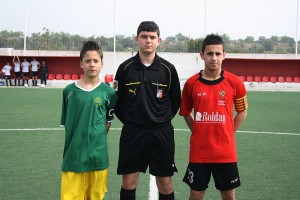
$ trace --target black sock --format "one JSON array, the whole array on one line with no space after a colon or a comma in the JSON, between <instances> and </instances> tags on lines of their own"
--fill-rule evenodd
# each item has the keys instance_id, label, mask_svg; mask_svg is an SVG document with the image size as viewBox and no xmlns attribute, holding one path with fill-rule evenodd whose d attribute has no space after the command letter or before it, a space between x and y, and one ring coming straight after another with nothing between
<instances>
[{"instance_id":1,"label":"black sock","mask_svg":"<svg viewBox=\"0 0 300 200\"><path fill-rule=\"evenodd\" d=\"M135 200L136 196L136 189L130 190L126 190L122 188L121 187L120 196L120 200Z\"/></svg>"},{"instance_id":2,"label":"black sock","mask_svg":"<svg viewBox=\"0 0 300 200\"><path fill-rule=\"evenodd\" d=\"M174 192L173 192L169 194L163 194L159 193L159 200L174 200L175 198Z\"/></svg>"}]
</instances>

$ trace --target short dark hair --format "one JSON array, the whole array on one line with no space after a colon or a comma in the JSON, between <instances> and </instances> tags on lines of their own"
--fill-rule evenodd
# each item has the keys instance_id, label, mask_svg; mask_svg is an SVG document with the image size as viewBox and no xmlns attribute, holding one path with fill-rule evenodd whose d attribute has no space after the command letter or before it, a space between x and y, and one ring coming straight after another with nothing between
<instances>
[{"instance_id":1,"label":"short dark hair","mask_svg":"<svg viewBox=\"0 0 300 200\"><path fill-rule=\"evenodd\" d=\"M140 32L144 31L149 32L156 32L159 38L160 34L160 31L158 25L153 21L144 21L142 22L141 22L137 30L137 36L138 36Z\"/></svg>"},{"instance_id":2,"label":"short dark hair","mask_svg":"<svg viewBox=\"0 0 300 200\"><path fill-rule=\"evenodd\" d=\"M223 47L223 51L225 51L224 47L224 43L223 42L222 37L218 36L220 35L212 34L208 34L210 35L207 35L203 41L202 48L202 52L203 54L207 45L222 45Z\"/></svg>"},{"instance_id":3,"label":"short dark hair","mask_svg":"<svg viewBox=\"0 0 300 200\"><path fill-rule=\"evenodd\" d=\"M103 59L103 53L102 49L98 44L96 41L85 41L84 40L83 45L80 52L80 60L81 62L83 58L87 51L97 51L99 54L102 61Z\"/></svg>"}]
</instances>

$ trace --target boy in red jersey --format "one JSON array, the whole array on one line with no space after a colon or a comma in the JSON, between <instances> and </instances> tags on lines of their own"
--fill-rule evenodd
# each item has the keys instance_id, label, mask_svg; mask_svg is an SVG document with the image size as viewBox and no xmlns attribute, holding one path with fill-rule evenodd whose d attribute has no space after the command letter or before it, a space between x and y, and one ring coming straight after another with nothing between
<instances>
[{"instance_id":1,"label":"boy in red jersey","mask_svg":"<svg viewBox=\"0 0 300 200\"><path fill-rule=\"evenodd\" d=\"M248 103L247 103L245 87L238 77L222 69L222 62L225 58L225 53L222 39L219 35L210 34L204 39L202 49L200 55L205 64L205 69L194 75L188 79L184 86L180 110L180 115L183 116L188 126L192 132L190 142L190 147L189 164L183 180L190 186L190 200L203 199L212 173L214 179L216 188L220 191L222 199L231 200L235 199L235 190L240 184L240 180L237 165L237 155L234 134L239 128L245 119L247 114ZM236 112L234 116L234 107Z\"/></svg>"}]
</instances>

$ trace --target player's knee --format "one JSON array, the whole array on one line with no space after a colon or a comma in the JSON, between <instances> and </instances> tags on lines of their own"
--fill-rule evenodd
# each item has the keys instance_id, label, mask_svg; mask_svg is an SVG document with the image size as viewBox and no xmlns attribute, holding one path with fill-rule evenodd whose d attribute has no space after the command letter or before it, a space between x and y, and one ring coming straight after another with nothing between
<instances>
[{"instance_id":1,"label":"player's knee","mask_svg":"<svg viewBox=\"0 0 300 200\"><path fill-rule=\"evenodd\" d=\"M133 174L129 175L123 175L122 182L122 188L126 190L132 190L136 188L138 183L138 176L136 176Z\"/></svg>"},{"instance_id":2,"label":"player's knee","mask_svg":"<svg viewBox=\"0 0 300 200\"><path fill-rule=\"evenodd\" d=\"M133 180L128 181L130 180L124 180L126 181L123 180L122 184L122 188L128 190L132 190L136 188L137 186L137 181L131 181Z\"/></svg>"},{"instance_id":3,"label":"player's knee","mask_svg":"<svg viewBox=\"0 0 300 200\"><path fill-rule=\"evenodd\" d=\"M205 190L201 191L199 191L191 190L190 193L190 200L203 200L205 192Z\"/></svg>"},{"instance_id":4,"label":"player's knee","mask_svg":"<svg viewBox=\"0 0 300 200\"><path fill-rule=\"evenodd\" d=\"M172 178L170 177L156 177L157 186L159 191L160 192L164 194L168 194L173 192Z\"/></svg>"},{"instance_id":5,"label":"player's knee","mask_svg":"<svg viewBox=\"0 0 300 200\"><path fill-rule=\"evenodd\" d=\"M220 191L222 199L223 200L235 200L235 190L234 189L232 190L224 191Z\"/></svg>"}]
</instances>

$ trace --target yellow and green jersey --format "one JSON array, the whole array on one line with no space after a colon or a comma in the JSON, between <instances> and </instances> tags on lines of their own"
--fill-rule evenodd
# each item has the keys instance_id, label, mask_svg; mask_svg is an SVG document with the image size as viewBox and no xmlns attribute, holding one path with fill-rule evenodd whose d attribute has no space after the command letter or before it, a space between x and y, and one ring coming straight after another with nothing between
<instances>
[{"instance_id":1,"label":"yellow and green jersey","mask_svg":"<svg viewBox=\"0 0 300 200\"><path fill-rule=\"evenodd\" d=\"M109 165L107 141L106 121L107 123L113 119L113 111L117 98L115 91L109 86L103 83L99 83L95 88L88 90L81 88L75 83L67 85L63 92L61 126L65 126L65 142L62 166L62 171L81 172L100 170L106 169Z\"/></svg>"}]
</instances>

